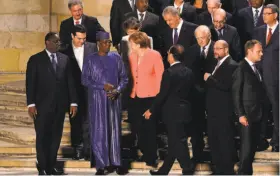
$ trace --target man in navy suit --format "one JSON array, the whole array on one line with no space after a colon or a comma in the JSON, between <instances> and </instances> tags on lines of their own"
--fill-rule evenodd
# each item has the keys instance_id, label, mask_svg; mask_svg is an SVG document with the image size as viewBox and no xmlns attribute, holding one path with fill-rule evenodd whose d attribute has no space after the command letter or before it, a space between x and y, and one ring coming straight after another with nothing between
<instances>
[{"instance_id":1,"label":"man in navy suit","mask_svg":"<svg viewBox=\"0 0 280 176\"><path fill-rule=\"evenodd\" d=\"M263 79L268 97L272 106L272 111L274 122L274 128L272 140L269 142L272 146L272 151L279 152L279 27L278 20L279 10L277 6L273 4L269 4L264 7L263 14L263 19L265 24L255 29L254 34L254 38L258 40L262 43L263 47L263 58L261 64L262 71L263 75Z\"/></svg>"},{"instance_id":2,"label":"man in navy suit","mask_svg":"<svg viewBox=\"0 0 280 176\"><path fill-rule=\"evenodd\" d=\"M262 16L263 12L263 6L264 0L249 0L249 1L251 5L252 6L244 8L238 11L235 19L234 22L240 36L241 42L241 46L244 46L247 41L252 39L254 28L258 27L264 24ZM242 56L244 56L244 48L242 48Z\"/></svg>"}]
</instances>

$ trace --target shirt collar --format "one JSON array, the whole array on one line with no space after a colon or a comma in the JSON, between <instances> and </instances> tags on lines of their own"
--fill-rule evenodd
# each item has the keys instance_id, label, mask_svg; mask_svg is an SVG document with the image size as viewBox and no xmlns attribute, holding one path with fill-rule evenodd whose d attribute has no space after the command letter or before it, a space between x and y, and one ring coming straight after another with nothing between
<instances>
[{"instance_id":1,"label":"shirt collar","mask_svg":"<svg viewBox=\"0 0 280 176\"><path fill-rule=\"evenodd\" d=\"M50 58L51 58L51 55L53 54L56 58L56 53L52 53L51 52L46 49L45 50Z\"/></svg>"},{"instance_id":2,"label":"shirt collar","mask_svg":"<svg viewBox=\"0 0 280 176\"><path fill-rule=\"evenodd\" d=\"M72 45L73 49L75 49L84 48L84 44L80 47L76 47L73 43L72 41Z\"/></svg>"},{"instance_id":3,"label":"shirt collar","mask_svg":"<svg viewBox=\"0 0 280 176\"><path fill-rule=\"evenodd\" d=\"M144 14L144 17L147 11L142 12L138 11L138 10L137 8L137 13L139 17L141 13Z\"/></svg>"},{"instance_id":4,"label":"shirt collar","mask_svg":"<svg viewBox=\"0 0 280 176\"><path fill-rule=\"evenodd\" d=\"M229 54L225 56L225 57L218 61L220 66L229 56Z\"/></svg>"},{"instance_id":5,"label":"shirt collar","mask_svg":"<svg viewBox=\"0 0 280 176\"><path fill-rule=\"evenodd\" d=\"M257 8L257 9L259 13L258 15L260 15L261 10L262 12L263 4L261 7ZM253 15L255 12L256 8L253 8L252 6Z\"/></svg>"},{"instance_id":6,"label":"shirt collar","mask_svg":"<svg viewBox=\"0 0 280 176\"><path fill-rule=\"evenodd\" d=\"M74 26L76 23L76 21L80 21L79 22L80 25L82 21L82 17L78 20L75 20L73 17Z\"/></svg>"},{"instance_id":7,"label":"shirt collar","mask_svg":"<svg viewBox=\"0 0 280 176\"><path fill-rule=\"evenodd\" d=\"M267 24L267 30L270 28L271 28L273 32L277 27L279 23L277 20L276 23L271 27L269 27Z\"/></svg>"},{"instance_id":8,"label":"shirt collar","mask_svg":"<svg viewBox=\"0 0 280 176\"><path fill-rule=\"evenodd\" d=\"M174 63L170 64L170 67L176 64L180 63L180 61L175 61Z\"/></svg>"},{"instance_id":9,"label":"shirt collar","mask_svg":"<svg viewBox=\"0 0 280 176\"><path fill-rule=\"evenodd\" d=\"M181 10L184 4L184 1L180 6L177 6L174 2L174 6L177 10L178 7L180 7Z\"/></svg>"},{"instance_id":10,"label":"shirt collar","mask_svg":"<svg viewBox=\"0 0 280 176\"><path fill-rule=\"evenodd\" d=\"M180 31L182 27L183 23L183 20L181 18L180 21L177 27L177 31Z\"/></svg>"},{"instance_id":11,"label":"shirt collar","mask_svg":"<svg viewBox=\"0 0 280 176\"><path fill-rule=\"evenodd\" d=\"M251 67L255 64L256 63L254 63L247 58L246 56L245 59Z\"/></svg>"},{"instance_id":12,"label":"shirt collar","mask_svg":"<svg viewBox=\"0 0 280 176\"><path fill-rule=\"evenodd\" d=\"M205 46L205 50L208 50L211 43L211 39L208 44ZM203 50L203 47L201 47L201 50Z\"/></svg>"}]
</instances>

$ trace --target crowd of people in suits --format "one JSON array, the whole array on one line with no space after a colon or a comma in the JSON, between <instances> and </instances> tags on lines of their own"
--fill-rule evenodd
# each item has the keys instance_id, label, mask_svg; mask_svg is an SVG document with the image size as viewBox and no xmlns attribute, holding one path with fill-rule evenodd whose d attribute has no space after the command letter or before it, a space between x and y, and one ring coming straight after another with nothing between
<instances>
[{"instance_id":1,"label":"crowd of people in suits","mask_svg":"<svg viewBox=\"0 0 280 176\"><path fill-rule=\"evenodd\" d=\"M159 125L164 124L168 140L167 151L163 164L158 171L150 170L151 175L168 175L176 158L179 162L184 175L192 174L196 164L205 160L203 153L205 146L204 138L206 135L209 144L214 174L230 175L234 173L234 164L238 161L238 174L253 174L252 162L256 151L266 150L270 144L274 153L279 151L279 1L267 0L113 0L110 15L111 42L109 35L95 17L88 16L83 13L83 2L79 0L69 0L68 7L72 16L61 22L59 34L50 31L45 38L46 49L30 57L27 65L26 86L28 113L34 120L36 135L37 167L40 175L65 173L56 167L56 158L62 135L65 112L69 112L71 128L71 143L74 152L73 159L78 160L82 159L89 160L97 169L96 175L101 175L115 171L119 174L125 174L129 171L122 167L120 143L121 133L121 110L127 110L133 142L132 147L140 150L142 154L141 161L154 168L158 167L157 137ZM266 138L267 124L273 122L272 138L269 145ZM192 158L190 157L187 138L191 136ZM236 130L240 138L240 145L235 142ZM111 44L117 52L110 52ZM239 159L237 153L239 147Z\"/></svg>"}]
</instances>

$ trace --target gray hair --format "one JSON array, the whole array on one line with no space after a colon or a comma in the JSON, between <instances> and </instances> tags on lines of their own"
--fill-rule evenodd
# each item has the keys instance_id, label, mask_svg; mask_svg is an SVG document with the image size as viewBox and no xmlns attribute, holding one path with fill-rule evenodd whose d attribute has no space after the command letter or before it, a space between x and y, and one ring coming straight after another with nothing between
<instances>
[{"instance_id":1,"label":"gray hair","mask_svg":"<svg viewBox=\"0 0 280 176\"><path fill-rule=\"evenodd\" d=\"M71 7L75 5L80 5L83 9L83 4L82 0L68 0L68 8L71 9Z\"/></svg>"},{"instance_id":2,"label":"gray hair","mask_svg":"<svg viewBox=\"0 0 280 176\"><path fill-rule=\"evenodd\" d=\"M167 14L171 14L173 16L180 16L179 11L173 6L168 6L163 10L162 15L163 16L165 16Z\"/></svg>"},{"instance_id":3,"label":"gray hair","mask_svg":"<svg viewBox=\"0 0 280 176\"><path fill-rule=\"evenodd\" d=\"M277 13L279 16L279 8L274 4L266 4L268 5L264 6L264 8L268 8L272 10L272 13Z\"/></svg>"},{"instance_id":4,"label":"gray hair","mask_svg":"<svg viewBox=\"0 0 280 176\"><path fill-rule=\"evenodd\" d=\"M206 4L211 1L216 3L217 4L221 5L222 4L220 0L207 0Z\"/></svg>"},{"instance_id":5,"label":"gray hair","mask_svg":"<svg viewBox=\"0 0 280 176\"><path fill-rule=\"evenodd\" d=\"M211 33L209 27L205 25L201 25L199 26L195 29L194 33L195 37L197 32L201 32L207 34L209 36L211 36Z\"/></svg>"}]
</instances>

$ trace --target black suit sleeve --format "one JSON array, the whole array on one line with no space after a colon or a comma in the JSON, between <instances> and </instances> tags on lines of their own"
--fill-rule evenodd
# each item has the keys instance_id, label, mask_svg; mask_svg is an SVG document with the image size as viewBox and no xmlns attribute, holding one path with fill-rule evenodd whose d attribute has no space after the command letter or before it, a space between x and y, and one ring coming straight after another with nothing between
<instances>
[{"instance_id":1,"label":"black suit sleeve","mask_svg":"<svg viewBox=\"0 0 280 176\"><path fill-rule=\"evenodd\" d=\"M62 22L60 26L60 29L59 34L60 40L63 45L67 45L66 44L70 42L66 40L68 40L68 33L69 29L65 23L66 22Z\"/></svg>"},{"instance_id":2,"label":"black suit sleeve","mask_svg":"<svg viewBox=\"0 0 280 176\"><path fill-rule=\"evenodd\" d=\"M242 67L238 67L234 73L233 76L232 92L233 102L235 110L236 115L237 113L238 118L245 115L245 111L244 109L242 97L243 95L244 77L243 72L241 68Z\"/></svg>"},{"instance_id":3,"label":"black suit sleeve","mask_svg":"<svg viewBox=\"0 0 280 176\"><path fill-rule=\"evenodd\" d=\"M232 44L232 48L234 55L233 54L233 59L238 62L242 60L241 52L240 37L237 31L235 31Z\"/></svg>"},{"instance_id":4,"label":"black suit sleeve","mask_svg":"<svg viewBox=\"0 0 280 176\"><path fill-rule=\"evenodd\" d=\"M153 113L157 111L157 109L159 109L166 100L167 96L168 95L171 83L170 77L171 77L169 72L168 71L167 69L166 71L164 71L162 78L160 89L160 91L156 97L150 109L150 112Z\"/></svg>"},{"instance_id":5,"label":"black suit sleeve","mask_svg":"<svg viewBox=\"0 0 280 176\"><path fill-rule=\"evenodd\" d=\"M72 73L73 73L72 70L69 58L67 56L67 63L66 70L67 78L68 86L69 96L69 100L70 102L68 103L78 103L77 95L74 79Z\"/></svg>"},{"instance_id":6,"label":"black suit sleeve","mask_svg":"<svg viewBox=\"0 0 280 176\"><path fill-rule=\"evenodd\" d=\"M121 24L122 23L121 20L122 20L120 16L119 15L117 4L117 1L113 1L113 2L110 13L110 29L112 36L113 44L114 46L118 44L119 43L121 39L121 35L122 31Z\"/></svg>"},{"instance_id":7,"label":"black suit sleeve","mask_svg":"<svg viewBox=\"0 0 280 176\"><path fill-rule=\"evenodd\" d=\"M36 75L37 70L35 61L35 57L34 59L32 55L29 60L27 64L26 77L26 89L27 101L27 105L34 104L35 104L36 85Z\"/></svg>"},{"instance_id":8,"label":"black suit sleeve","mask_svg":"<svg viewBox=\"0 0 280 176\"><path fill-rule=\"evenodd\" d=\"M226 91L226 92L231 90L232 86L232 74L234 70L237 67L235 66L231 66L233 67L229 68L229 72L223 76L224 79L218 80L213 76L208 77L207 82L206 80L207 85L211 87L215 87L220 90L222 91Z\"/></svg>"}]
</instances>

